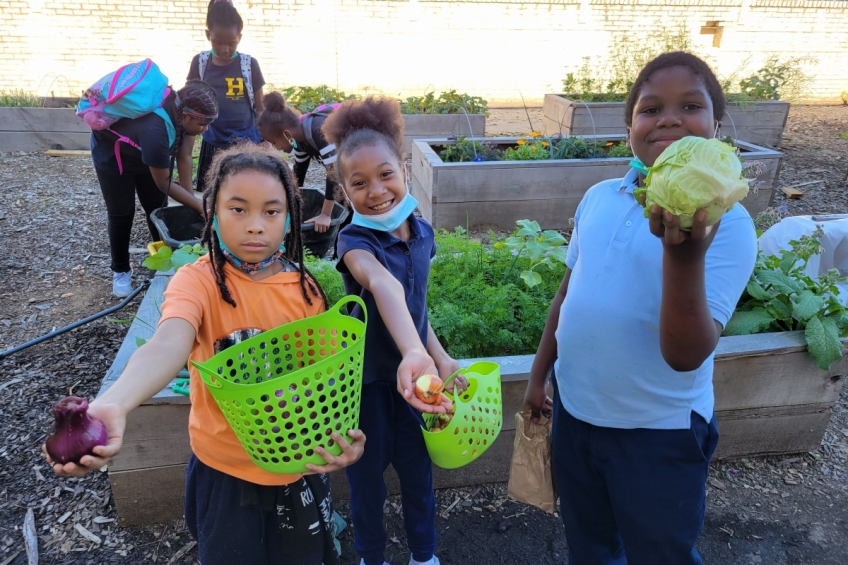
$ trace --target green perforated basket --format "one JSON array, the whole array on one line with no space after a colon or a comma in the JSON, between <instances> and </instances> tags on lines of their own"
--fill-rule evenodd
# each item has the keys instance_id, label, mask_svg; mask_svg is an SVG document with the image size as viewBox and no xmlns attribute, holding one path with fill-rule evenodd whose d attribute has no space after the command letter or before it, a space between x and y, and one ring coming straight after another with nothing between
<instances>
[{"instance_id":1,"label":"green perforated basket","mask_svg":"<svg viewBox=\"0 0 848 565\"><path fill-rule=\"evenodd\" d=\"M358 428L366 323L341 312L349 302L357 302L365 312L363 300L355 296L346 296L324 313L269 330L228 348L202 363L193 363L229 423L254 463L259 467L270 472L290 474L305 472L307 463L325 464L324 459L314 451L318 445L337 456L342 448L329 437L334 431L346 437L347 430Z\"/></svg>"},{"instance_id":2,"label":"green perforated basket","mask_svg":"<svg viewBox=\"0 0 848 565\"><path fill-rule=\"evenodd\" d=\"M428 430L436 415L425 414L424 417L427 428L423 429L425 443L432 461L438 466L445 469L455 469L471 463L482 455L494 442L501 430L503 418L500 373L499 365L492 362L476 362L462 372L469 384L468 389L457 398L452 398L455 409L454 417L442 431L432 432Z\"/></svg>"}]
</instances>

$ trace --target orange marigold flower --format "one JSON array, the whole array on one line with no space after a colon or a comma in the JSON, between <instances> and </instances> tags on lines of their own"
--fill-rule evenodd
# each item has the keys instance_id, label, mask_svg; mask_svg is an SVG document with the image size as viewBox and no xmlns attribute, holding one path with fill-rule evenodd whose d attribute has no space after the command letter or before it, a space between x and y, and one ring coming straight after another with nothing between
<instances>
[{"instance_id":1,"label":"orange marigold flower","mask_svg":"<svg viewBox=\"0 0 848 565\"><path fill-rule=\"evenodd\" d=\"M549 147L549 143L543 141L542 144L542 146L547 147Z\"/></svg>"},{"instance_id":2,"label":"orange marigold flower","mask_svg":"<svg viewBox=\"0 0 848 565\"><path fill-rule=\"evenodd\" d=\"M521 139L519 139L516 143L519 145L523 145L525 144L525 140Z\"/></svg>"},{"instance_id":3,"label":"orange marigold flower","mask_svg":"<svg viewBox=\"0 0 848 565\"><path fill-rule=\"evenodd\" d=\"M538 132L535 131L531 131L529 134L530 137L540 137L542 134Z\"/></svg>"},{"instance_id":4,"label":"orange marigold flower","mask_svg":"<svg viewBox=\"0 0 848 565\"><path fill-rule=\"evenodd\" d=\"M531 148L533 151L537 150L537 147L535 146L531 146Z\"/></svg>"}]
</instances>

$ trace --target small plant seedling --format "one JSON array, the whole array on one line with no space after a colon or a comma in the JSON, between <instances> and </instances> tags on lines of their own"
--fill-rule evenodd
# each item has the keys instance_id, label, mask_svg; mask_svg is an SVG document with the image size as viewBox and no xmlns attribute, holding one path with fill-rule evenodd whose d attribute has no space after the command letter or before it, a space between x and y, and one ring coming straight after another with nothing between
<instances>
[{"instance_id":1,"label":"small plant seedling","mask_svg":"<svg viewBox=\"0 0 848 565\"><path fill-rule=\"evenodd\" d=\"M179 247L176 251L172 251L169 247L163 247L158 250L157 253L146 258L142 264L149 269L157 271L168 271L172 269L175 271L184 265L194 263L201 256L206 254L208 251L199 244L192 245L184 244Z\"/></svg>"},{"instance_id":2,"label":"small plant seedling","mask_svg":"<svg viewBox=\"0 0 848 565\"><path fill-rule=\"evenodd\" d=\"M499 249L505 247L509 248L515 255L513 265L521 255L526 253L530 260L530 264L528 268L522 271L520 276L527 286L531 288L541 284L542 276L536 271L536 267L545 266L552 270L557 267L556 263L565 264L567 252L565 237L553 230L542 230L538 222L529 220L521 220L516 223L520 226L513 236L508 238L503 242L495 242L495 248ZM506 275L508 276L512 269L512 265Z\"/></svg>"}]
</instances>

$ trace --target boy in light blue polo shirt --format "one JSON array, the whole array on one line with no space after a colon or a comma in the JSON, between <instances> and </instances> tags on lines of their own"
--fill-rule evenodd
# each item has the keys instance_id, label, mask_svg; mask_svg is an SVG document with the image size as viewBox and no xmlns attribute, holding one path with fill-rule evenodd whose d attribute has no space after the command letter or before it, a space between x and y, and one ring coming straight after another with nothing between
<instances>
[{"instance_id":1,"label":"boy in light blue polo shirt","mask_svg":"<svg viewBox=\"0 0 848 565\"><path fill-rule=\"evenodd\" d=\"M577 210L564 280L554 300L530 376L525 402L535 415L553 412L553 459L571 565L692 565L702 563L694 544L702 528L705 510L705 487L710 461L718 440L712 382L714 349L749 279L756 257L756 236L751 218L739 203L708 231L704 211L697 213L691 233L679 230L674 216L654 206L648 219L632 191L643 183L642 162L649 167L670 143L685 136L714 137L726 103L716 76L703 61L687 53L667 53L648 63L635 82L626 105L627 138L636 158L635 167L623 178L602 182L589 190ZM551 408L543 388L548 373L553 368L555 393Z\"/></svg>"}]
</instances>

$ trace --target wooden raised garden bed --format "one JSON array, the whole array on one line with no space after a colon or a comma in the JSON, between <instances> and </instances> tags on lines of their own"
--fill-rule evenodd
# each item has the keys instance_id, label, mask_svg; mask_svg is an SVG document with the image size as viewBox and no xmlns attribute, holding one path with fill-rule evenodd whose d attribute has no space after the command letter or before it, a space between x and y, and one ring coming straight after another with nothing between
<instances>
[{"instance_id":1,"label":"wooden raised garden bed","mask_svg":"<svg viewBox=\"0 0 848 565\"><path fill-rule=\"evenodd\" d=\"M587 103L571 100L560 94L547 94L544 99L543 108L543 134L548 135L600 135L621 134L625 133L625 102L591 102ZM790 103L781 101L753 101L744 103L728 103L726 113L722 120L722 132L737 139L761 146L773 148L778 146L786 124Z\"/></svg>"},{"instance_id":2,"label":"wooden raised garden bed","mask_svg":"<svg viewBox=\"0 0 848 565\"><path fill-rule=\"evenodd\" d=\"M577 207L586 191L596 183L612 178L623 177L629 169L629 157L589 159L444 163L439 156L439 149L456 141L449 139L429 139L414 141L412 152L412 194L418 200L420 213L436 228L453 229L457 226L484 226L513 231L516 221L533 217L544 229L568 229ZM766 166L760 178L763 182L756 194L746 197L742 202L753 217L771 204L781 164L782 153L740 141L738 145L746 159L760 161ZM477 140L505 146L515 145L519 137L492 137ZM597 139L600 144L623 140L623 135L581 136L586 141Z\"/></svg>"},{"instance_id":3,"label":"wooden raised garden bed","mask_svg":"<svg viewBox=\"0 0 848 565\"><path fill-rule=\"evenodd\" d=\"M803 452L816 449L820 443L842 386L842 376L848 373L848 356L834 363L828 371L819 370L807 353L802 331L721 338L717 349L714 376L717 414L721 435L716 457L726 458L757 454ZM109 467L109 478L120 521L124 525L164 522L182 517L185 469L190 453L188 434L189 398L174 392L168 387L129 415L122 450ZM508 481L514 433L514 414L521 409L533 355L491 358L501 365L504 415L503 429L497 441L480 459L465 467L451 471L434 468L434 486L442 488ZM136 338L150 338L157 323L164 290L169 276L156 276L151 284L128 333L103 382L100 395L117 379L137 345ZM332 476L334 498L347 498L348 489L344 471ZM392 468L385 473L389 493L399 493L399 484ZM476 359L460 360L461 365L468 366Z\"/></svg>"},{"instance_id":4,"label":"wooden raised garden bed","mask_svg":"<svg viewBox=\"0 0 848 565\"><path fill-rule=\"evenodd\" d=\"M424 138L436 138L464 136L469 137L485 137L486 116L482 114L471 114L467 116L463 114L404 114L404 140L402 149L405 154L409 155L414 140Z\"/></svg>"},{"instance_id":5,"label":"wooden raised garden bed","mask_svg":"<svg viewBox=\"0 0 848 565\"><path fill-rule=\"evenodd\" d=\"M0 151L41 151L53 149L74 150L89 149L91 130L72 108L40 108L18 107L0 107Z\"/></svg>"}]
</instances>

